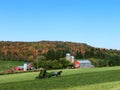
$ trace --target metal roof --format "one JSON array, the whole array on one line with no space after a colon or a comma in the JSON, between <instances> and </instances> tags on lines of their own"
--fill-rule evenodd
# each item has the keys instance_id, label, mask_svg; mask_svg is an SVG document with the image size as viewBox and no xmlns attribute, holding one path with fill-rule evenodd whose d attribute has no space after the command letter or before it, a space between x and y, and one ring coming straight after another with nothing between
<instances>
[{"instance_id":1,"label":"metal roof","mask_svg":"<svg viewBox=\"0 0 120 90\"><path fill-rule=\"evenodd\" d=\"M16 66L19 68L24 68L24 66Z\"/></svg>"},{"instance_id":2,"label":"metal roof","mask_svg":"<svg viewBox=\"0 0 120 90\"><path fill-rule=\"evenodd\" d=\"M88 60L78 60L78 62L83 63L92 63Z\"/></svg>"}]
</instances>

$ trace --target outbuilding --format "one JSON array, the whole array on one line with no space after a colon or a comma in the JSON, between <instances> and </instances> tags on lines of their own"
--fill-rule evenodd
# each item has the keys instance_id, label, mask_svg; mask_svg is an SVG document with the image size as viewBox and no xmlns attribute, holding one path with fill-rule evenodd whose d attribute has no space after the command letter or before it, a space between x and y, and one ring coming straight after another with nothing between
<instances>
[{"instance_id":1,"label":"outbuilding","mask_svg":"<svg viewBox=\"0 0 120 90\"><path fill-rule=\"evenodd\" d=\"M91 62L90 60L76 60L74 63L75 68L90 68L94 67Z\"/></svg>"},{"instance_id":2,"label":"outbuilding","mask_svg":"<svg viewBox=\"0 0 120 90\"><path fill-rule=\"evenodd\" d=\"M15 69L17 71L24 71L24 67L22 66L16 66Z\"/></svg>"}]
</instances>

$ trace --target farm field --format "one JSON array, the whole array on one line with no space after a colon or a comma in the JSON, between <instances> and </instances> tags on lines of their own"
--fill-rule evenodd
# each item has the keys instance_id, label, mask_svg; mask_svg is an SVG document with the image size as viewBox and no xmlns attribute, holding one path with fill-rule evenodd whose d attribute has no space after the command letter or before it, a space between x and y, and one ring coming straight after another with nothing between
<instances>
[{"instance_id":1,"label":"farm field","mask_svg":"<svg viewBox=\"0 0 120 90\"><path fill-rule=\"evenodd\" d=\"M0 61L0 72L2 72L7 69L8 69L12 66L20 66L24 64L24 62L20 61L22 62L18 61Z\"/></svg>"},{"instance_id":2,"label":"farm field","mask_svg":"<svg viewBox=\"0 0 120 90\"><path fill-rule=\"evenodd\" d=\"M43 79L36 80L35 77L40 73L38 72L21 73L17 74L1 75L0 76L0 90L120 90L120 66L116 66L118 67L113 67L95 68L90 68L72 69L66 69L62 70L63 72L61 76L59 77L54 77ZM59 71L57 70L51 70L54 71ZM47 71L50 72L52 71Z\"/></svg>"}]
</instances>

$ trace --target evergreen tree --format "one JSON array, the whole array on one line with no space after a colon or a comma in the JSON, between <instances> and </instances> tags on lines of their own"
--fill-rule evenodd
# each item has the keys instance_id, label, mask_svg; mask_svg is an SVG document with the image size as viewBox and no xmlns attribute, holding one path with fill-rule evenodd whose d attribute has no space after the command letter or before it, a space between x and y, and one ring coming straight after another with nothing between
<instances>
[{"instance_id":1,"label":"evergreen tree","mask_svg":"<svg viewBox=\"0 0 120 90\"><path fill-rule=\"evenodd\" d=\"M46 54L47 55L45 55L47 60L54 60L55 58L55 51L53 49L49 50Z\"/></svg>"},{"instance_id":2,"label":"evergreen tree","mask_svg":"<svg viewBox=\"0 0 120 90\"><path fill-rule=\"evenodd\" d=\"M82 53L77 51L75 57L76 59L80 59L84 57L83 56Z\"/></svg>"}]
</instances>

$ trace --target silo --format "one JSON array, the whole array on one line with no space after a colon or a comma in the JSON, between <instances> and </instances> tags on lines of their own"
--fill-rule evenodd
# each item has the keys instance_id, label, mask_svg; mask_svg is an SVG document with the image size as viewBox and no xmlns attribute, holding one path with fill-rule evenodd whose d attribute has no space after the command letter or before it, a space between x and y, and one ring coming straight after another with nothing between
<instances>
[{"instance_id":1,"label":"silo","mask_svg":"<svg viewBox=\"0 0 120 90\"><path fill-rule=\"evenodd\" d=\"M66 60L71 60L71 57L70 53L67 53L66 56Z\"/></svg>"},{"instance_id":2,"label":"silo","mask_svg":"<svg viewBox=\"0 0 120 90\"><path fill-rule=\"evenodd\" d=\"M74 56L71 56L71 62L74 63Z\"/></svg>"},{"instance_id":3,"label":"silo","mask_svg":"<svg viewBox=\"0 0 120 90\"><path fill-rule=\"evenodd\" d=\"M24 71L27 71L27 63L24 63Z\"/></svg>"}]
</instances>

